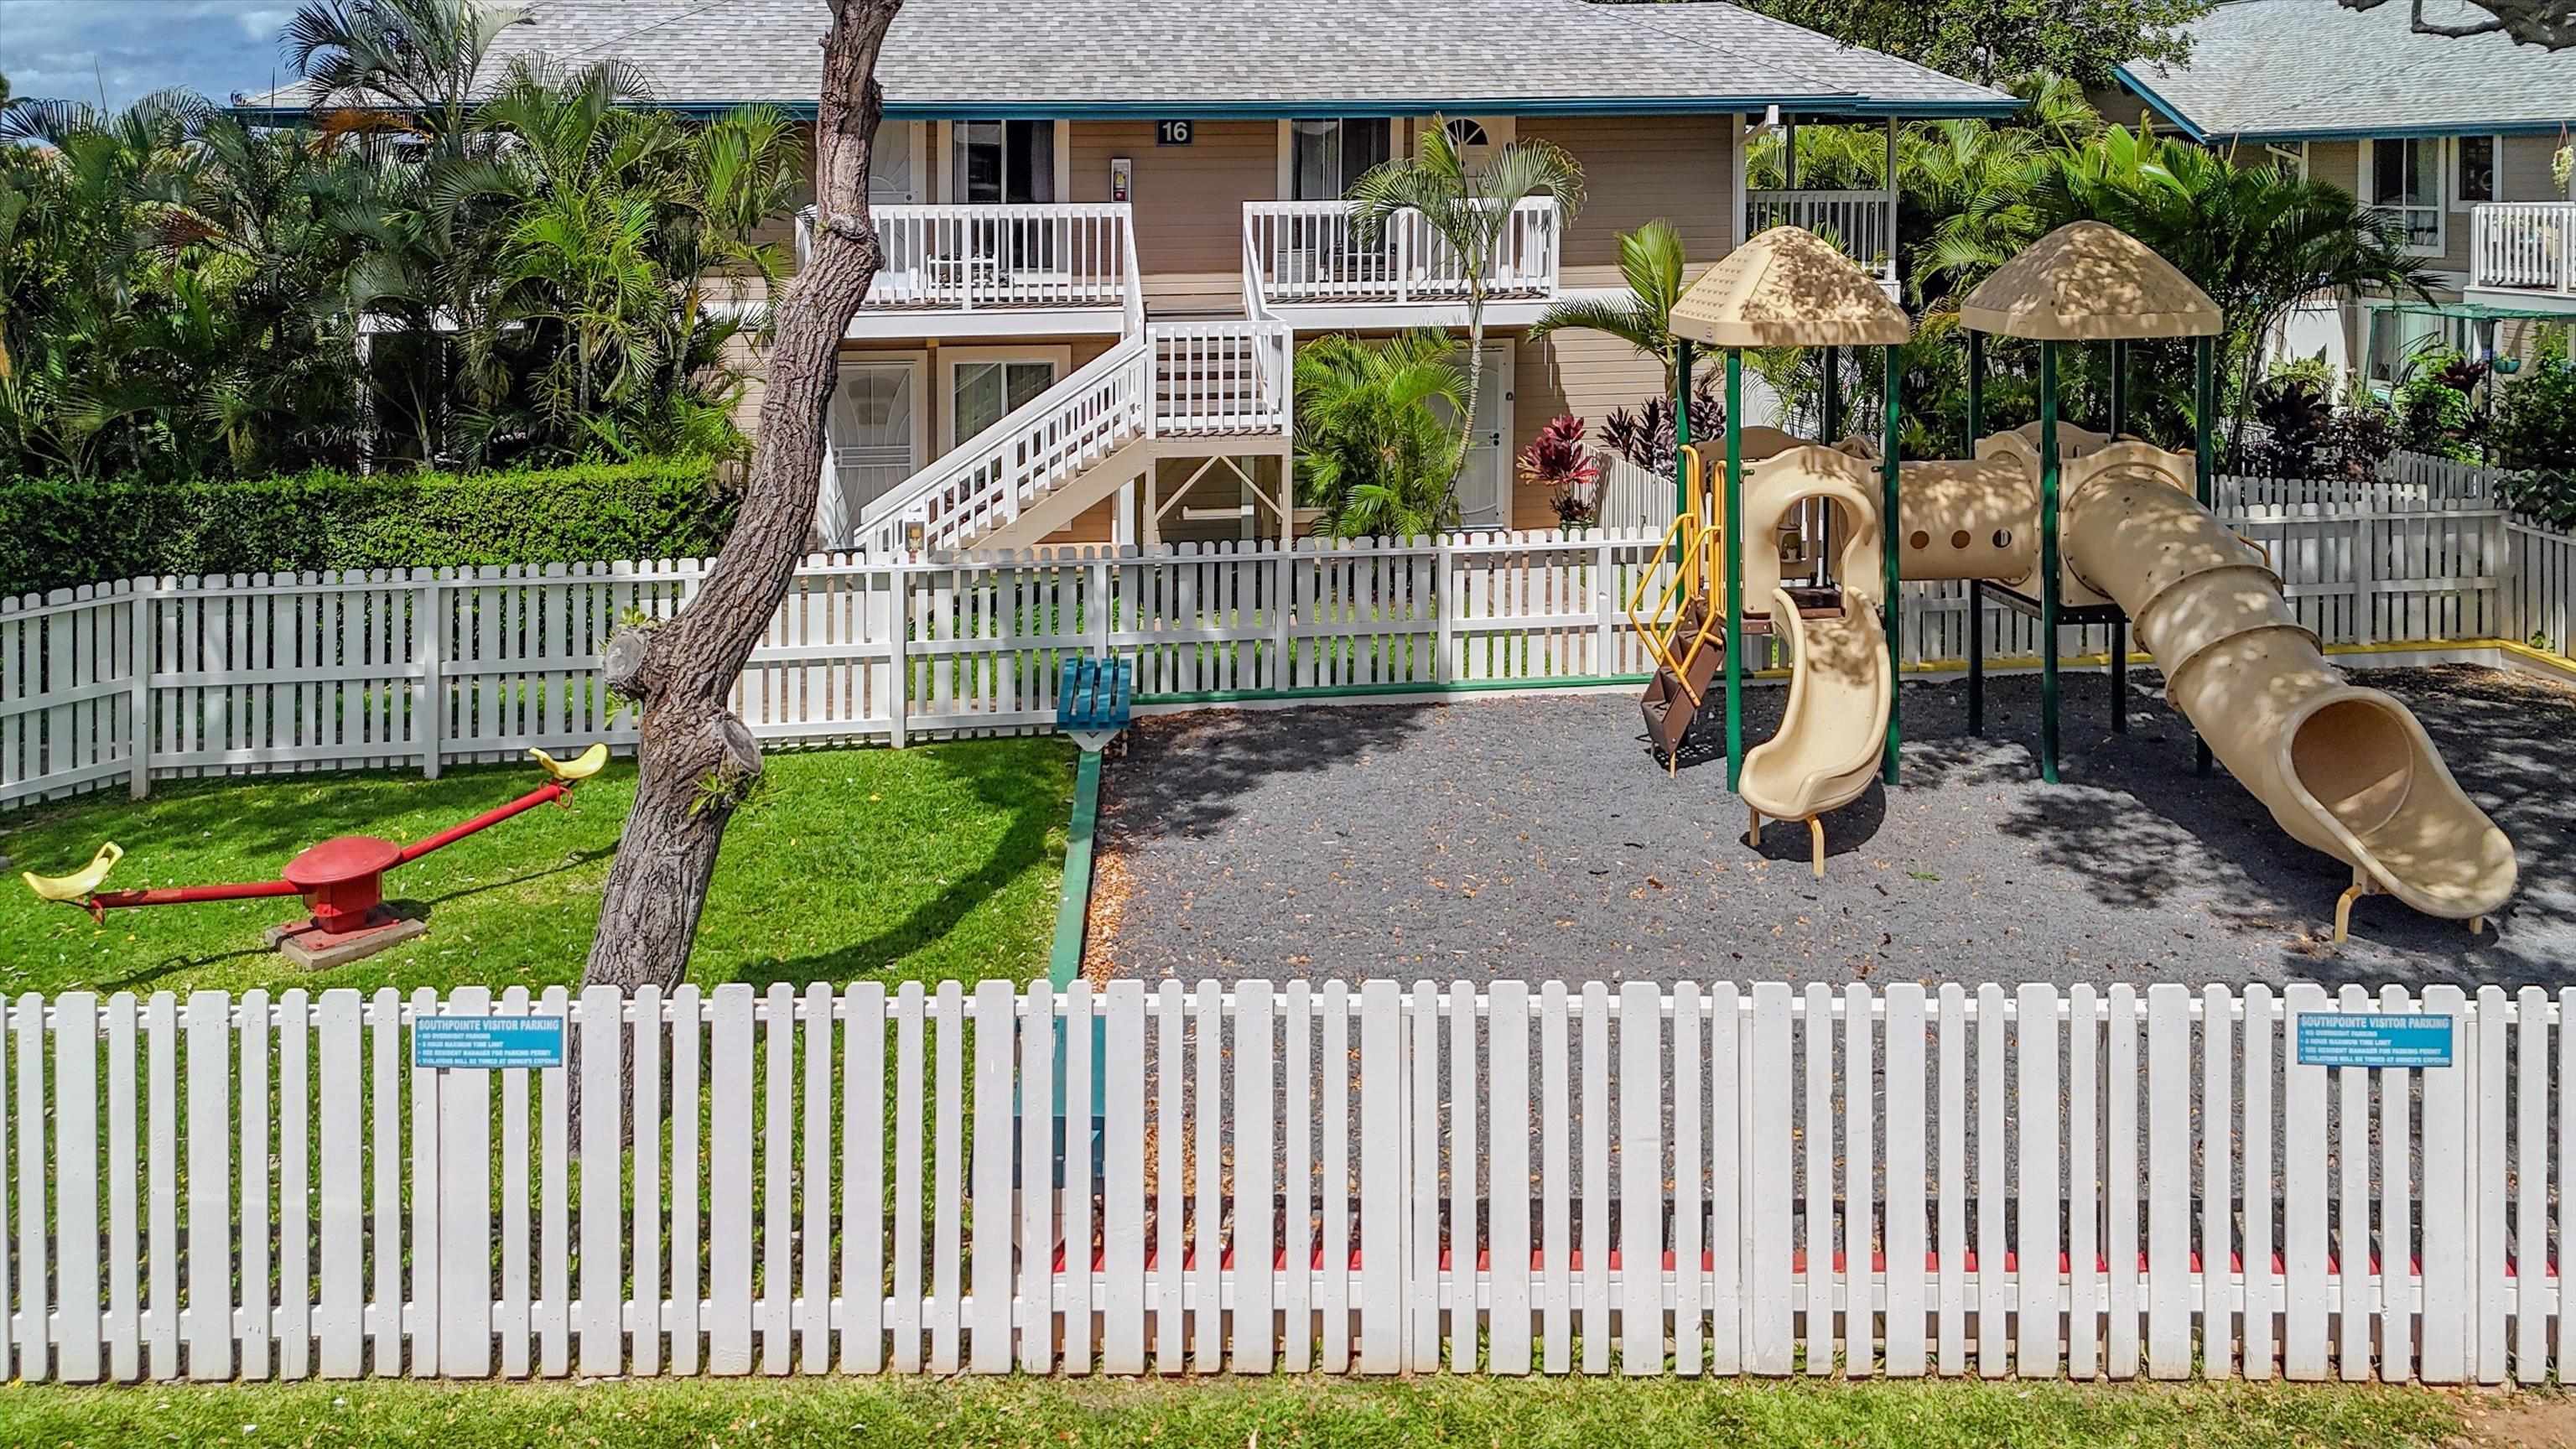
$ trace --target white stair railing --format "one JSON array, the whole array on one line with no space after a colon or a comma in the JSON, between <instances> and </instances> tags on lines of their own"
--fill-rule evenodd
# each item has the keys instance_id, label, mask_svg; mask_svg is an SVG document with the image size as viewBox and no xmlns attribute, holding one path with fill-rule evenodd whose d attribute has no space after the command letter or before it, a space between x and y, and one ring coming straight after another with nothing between
<instances>
[{"instance_id":1,"label":"white stair railing","mask_svg":"<svg viewBox=\"0 0 2576 1449\"><path fill-rule=\"evenodd\" d=\"M1044 393L963 443L901 486L873 501L863 512L849 546L875 557L958 547L1010 521L1039 496L1149 430L1152 356L1148 335L1133 334Z\"/></svg>"},{"instance_id":2,"label":"white stair railing","mask_svg":"<svg viewBox=\"0 0 2576 1449\"><path fill-rule=\"evenodd\" d=\"M1221 323L1150 327L1135 334L867 506L847 545L875 557L965 548L1131 442L1160 435L1219 436L1286 435L1292 424L1291 331L1284 323Z\"/></svg>"}]
</instances>

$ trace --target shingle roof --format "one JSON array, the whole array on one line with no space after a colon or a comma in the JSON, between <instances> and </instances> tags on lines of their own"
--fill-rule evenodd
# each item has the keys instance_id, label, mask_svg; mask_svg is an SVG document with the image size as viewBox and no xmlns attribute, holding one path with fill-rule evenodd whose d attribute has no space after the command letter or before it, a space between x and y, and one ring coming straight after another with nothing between
<instances>
[{"instance_id":1,"label":"shingle roof","mask_svg":"<svg viewBox=\"0 0 2576 1449\"><path fill-rule=\"evenodd\" d=\"M2123 80L2200 138L2292 139L2408 132L2550 130L2576 120L2576 50L2548 51L2495 34L2451 38L2415 33L2408 4L2393 2L2365 12L2345 9L2334 0L2227 0L2191 26L2192 52L2180 67L2134 62L2120 69ZM2428 21L2463 25L2486 16L2453 0L2423 0Z\"/></svg>"},{"instance_id":2,"label":"shingle roof","mask_svg":"<svg viewBox=\"0 0 2576 1449\"><path fill-rule=\"evenodd\" d=\"M1811 112L1998 113L2017 105L2010 96L1712 0L1662 5L1606 5L1568 0L908 0L890 32L878 72L892 115L986 115L1042 106L1051 113L1212 115L1482 107L1505 112L1727 109L1777 104ZM659 103L682 107L765 101L810 107L818 87L827 0L534 0L532 24L504 30L488 74L508 55L541 50L559 59L621 58L641 70ZM298 108L309 98L292 87L241 105Z\"/></svg>"}]
</instances>

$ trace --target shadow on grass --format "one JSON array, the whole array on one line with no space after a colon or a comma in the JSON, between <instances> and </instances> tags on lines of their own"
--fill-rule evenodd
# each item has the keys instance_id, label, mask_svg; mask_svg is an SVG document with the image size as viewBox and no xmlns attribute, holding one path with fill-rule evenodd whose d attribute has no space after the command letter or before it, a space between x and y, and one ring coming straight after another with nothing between
<instances>
[{"instance_id":1,"label":"shadow on grass","mask_svg":"<svg viewBox=\"0 0 2576 1449\"><path fill-rule=\"evenodd\" d=\"M732 977L762 990L777 982L801 989L814 982L846 983L884 972L888 966L940 941L1027 872L1061 862L1068 805L1052 772L1029 770L1019 752L978 748L971 743L943 747L930 754L938 771L966 787L977 804L1007 821L992 847L971 871L947 877L936 895L868 934L831 949L783 960L741 963ZM777 882L781 909L795 909L796 883Z\"/></svg>"}]
</instances>

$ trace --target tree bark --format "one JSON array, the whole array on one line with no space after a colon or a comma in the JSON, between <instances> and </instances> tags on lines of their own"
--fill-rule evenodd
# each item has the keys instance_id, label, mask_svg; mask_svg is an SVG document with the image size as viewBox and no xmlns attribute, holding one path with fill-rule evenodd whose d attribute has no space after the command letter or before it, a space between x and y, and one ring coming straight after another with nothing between
<instances>
[{"instance_id":1,"label":"tree bark","mask_svg":"<svg viewBox=\"0 0 2576 1449\"><path fill-rule=\"evenodd\" d=\"M724 831L762 772L757 743L726 703L737 679L788 590L816 516L828 405L838 381L837 348L883 260L868 208L866 177L884 98L873 73L885 35L903 0L832 0L816 129L816 219L809 261L779 301L754 454L735 527L692 602L659 627L622 631L609 647L605 683L641 710L638 786L608 881L584 982L627 987L675 985L683 978Z\"/></svg>"}]
</instances>

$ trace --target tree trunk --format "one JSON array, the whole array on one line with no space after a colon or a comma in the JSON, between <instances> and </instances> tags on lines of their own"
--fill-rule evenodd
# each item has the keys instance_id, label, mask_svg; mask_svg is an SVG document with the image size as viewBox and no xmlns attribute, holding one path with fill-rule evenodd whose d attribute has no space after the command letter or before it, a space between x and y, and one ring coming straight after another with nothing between
<instances>
[{"instance_id":1,"label":"tree trunk","mask_svg":"<svg viewBox=\"0 0 2576 1449\"><path fill-rule=\"evenodd\" d=\"M1469 339L1468 388L1461 420L1461 452L1458 469L1453 474L1442 511L1443 515L1454 515L1458 512L1459 480L1463 475L1476 426L1476 413L1482 384L1483 296L1479 279L1471 269L1469 273L1468 327ZM1449 520L1453 524L1464 520L1453 517Z\"/></svg>"},{"instance_id":2,"label":"tree trunk","mask_svg":"<svg viewBox=\"0 0 2576 1449\"><path fill-rule=\"evenodd\" d=\"M816 129L817 216L809 261L780 300L753 458L735 527L696 596L679 615L659 627L621 630L610 643L603 671L607 685L641 709L638 790L611 870L584 984L672 987L682 980L726 825L760 777L761 761L755 738L726 705L736 680L788 590L814 521L824 454L825 416L838 378L837 347L882 263L867 204L866 176L884 99L873 73L884 37L903 0L832 0Z\"/></svg>"}]
</instances>

